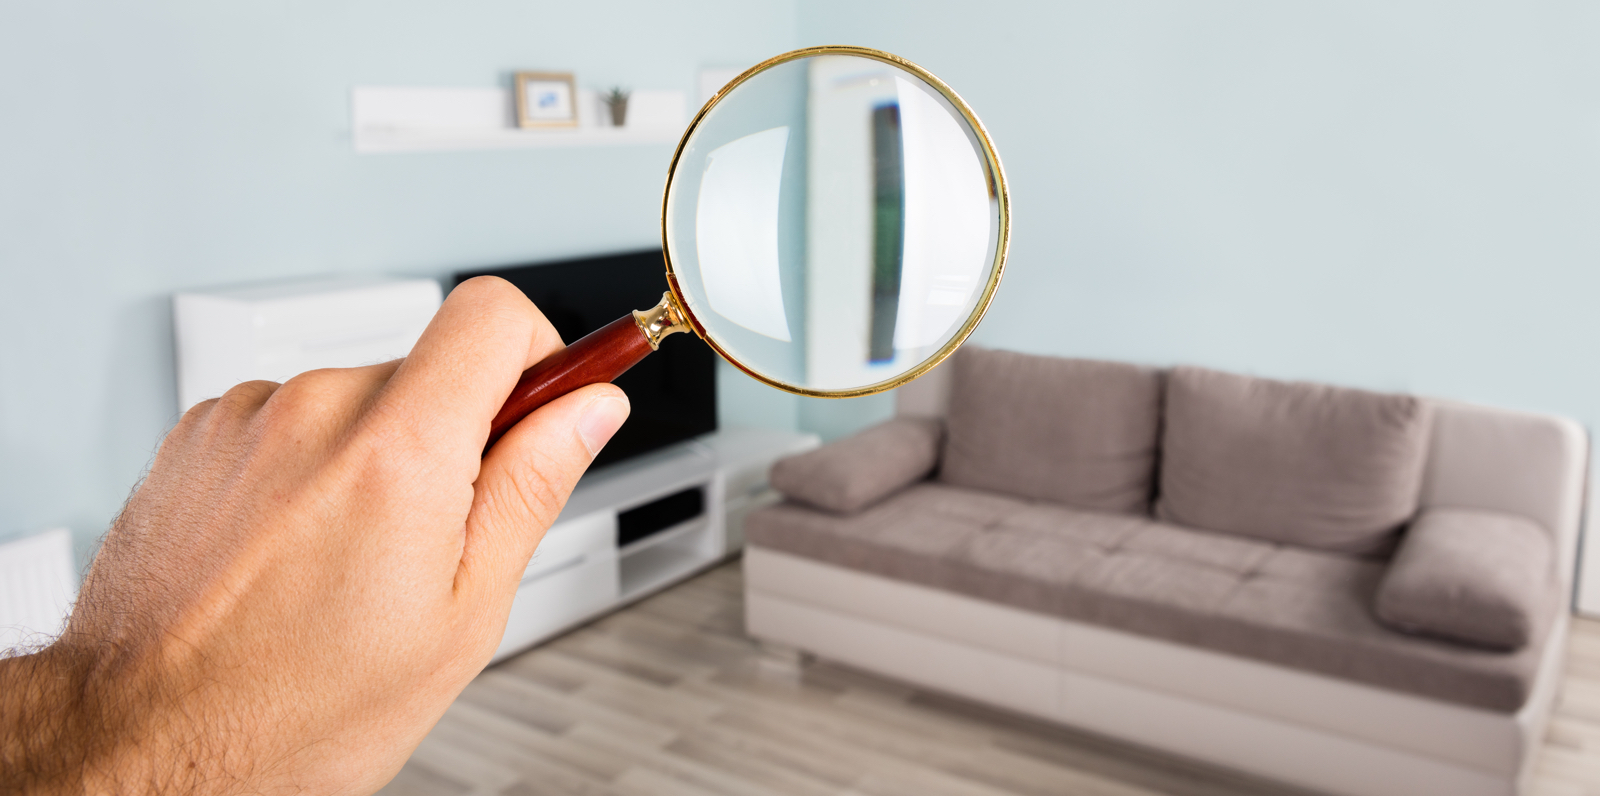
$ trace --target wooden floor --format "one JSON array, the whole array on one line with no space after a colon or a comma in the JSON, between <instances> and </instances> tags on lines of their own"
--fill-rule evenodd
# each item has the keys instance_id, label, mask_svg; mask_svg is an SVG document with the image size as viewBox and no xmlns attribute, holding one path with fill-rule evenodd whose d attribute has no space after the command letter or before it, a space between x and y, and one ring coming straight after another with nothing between
<instances>
[{"instance_id":1,"label":"wooden floor","mask_svg":"<svg viewBox=\"0 0 1600 796\"><path fill-rule=\"evenodd\" d=\"M804 664L762 650L742 634L741 573L734 562L487 670L463 694L384 793L388 796L468 794L623 796L753 796L847 794L882 796L999 796L1003 794L1109 796L1172 794L1184 796L1305 796L1301 792L914 689L823 661ZM1561 698L1532 792L1541 796L1600 795L1600 622L1581 620L1575 625Z\"/></svg>"}]
</instances>

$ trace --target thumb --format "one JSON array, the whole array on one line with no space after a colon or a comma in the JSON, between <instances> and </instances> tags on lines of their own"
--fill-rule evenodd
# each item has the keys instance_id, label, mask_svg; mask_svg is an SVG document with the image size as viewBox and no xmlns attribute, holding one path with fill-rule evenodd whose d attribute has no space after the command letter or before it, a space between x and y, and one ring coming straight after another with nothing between
<instances>
[{"instance_id":1,"label":"thumb","mask_svg":"<svg viewBox=\"0 0 1600 796\"><path fill-rule=\"evenodd\" d=\"M574 487L595 456L627 418L631 407L625 394L613 384L595 384L578 389L532 412L497 442L484 459L475 488L474 504L468 517L461 563L456 582L458 593L510 599L538 543L559 514Z\"/></svg>"}]
</instances>

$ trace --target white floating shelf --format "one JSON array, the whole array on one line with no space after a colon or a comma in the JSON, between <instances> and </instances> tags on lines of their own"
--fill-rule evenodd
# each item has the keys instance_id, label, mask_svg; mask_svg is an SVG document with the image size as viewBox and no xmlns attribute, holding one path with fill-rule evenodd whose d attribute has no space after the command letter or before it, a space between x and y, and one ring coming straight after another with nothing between
<instances>
[{"instance_id":1,"label":"white floating shelf","mask_svg":"<svg viewBox=\"0 0 1600 796\"><path fill-rule=\"evenodd\" d=\"M352 90L352 125L354 150L362 154L436 151L677 144L687 123L686 95L679 91L634 91L630 99L626 127L611 127L595 92L578 91L578 126L541 129L516 128L512 94L509 90L494 88L437 88L359 87Z\"/></svg>"},{"instance_id":2,"label":"white floating shelf","mask_svg":"<svg viewBox=\"0 0 1600 796\"><path fill-rule=\"evenodd\" d=\"M640 145L648 144L673 145L679 141L681 131L671 132L612 129L552 131L496 130L476 131L400 129L370 128L356 131L355 150L361 154L464 150L478 150L565 147Z\"/></svg>"}]
</instances>

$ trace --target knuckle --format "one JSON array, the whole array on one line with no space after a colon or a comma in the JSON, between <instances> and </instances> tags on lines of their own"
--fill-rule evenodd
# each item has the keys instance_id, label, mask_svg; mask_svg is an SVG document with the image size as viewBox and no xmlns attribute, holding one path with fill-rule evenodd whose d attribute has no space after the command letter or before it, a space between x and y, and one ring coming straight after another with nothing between
<instances>
[{"instance_id":1,"label":"knuckle","mask_svg":"<svg viewBox=\"0 0 1600 796\"><path fill-rule=\"evenodd\" d=\"M218 397L199 402L188 409L163 442L158 456L197 445L204 446L230 445L237 444L240 434L245 432L258 416L261 409L279 387L278 383L267 381L251 381L236 385ZM176 457L182 454L170 453Z\"/></svg>"},{"instance_id":2,"label":"knuckle","mask_svg":"<svg viewBox=\"0 0 1600 796\"><path fill-rule=\"evenodd\" d=\"M212 398L196 403L185 411L178 424L178 428L187 428L202 424L213 412L220 402L220 398Z\"/></svg>"},{"instance_id":3,"label":"knuckle","mask_svg":"<svg viewBox=\"0 0 1600 796\"><path fill-rule=\"evenodd\" d=\"M224 394L223 399L245 400L259 402L265 401L281 387L281 383L265 380L251 380L236 385Z\"/></svg>"},{"instance_id":4,"label":"knuckle","mask_svg":"<svg viewBox=\"0 0 1600 796\"><path fill-rule=\"evenodd\" d=\"M333 369L319 369L305 372L294 376L277 389L273 397L276 401L297 404L315 404L336 394L343 381L340 377L341 371Z\"/></svg>"},{"instance_id":5,"label":"knuckle","mask_svg":"<svg viewBox=\"0 0 1600 796\"><path fill-rule=\"evenodd\" d=\"M218 425L214 422L217 417L216 410L221 398L212 398L198 403L186 410L180 419L162 442L160 450L164 451L179 445L180 443L202 438Z\"/></svg>"},{"instance_id":6,"label":"knuckle","mask_svg":"<svg viewBox=\"0 0 1600 796\"><path fill-rule=\"evenodd\" d=\"M322 369L305 372L292 378L276 389L262 407L260 418L266 431L285 430L297 434L305 430L326 429L353 411L352 387L355 382L346 370Z\"/></svg>"},{"instance_id":7,"label":"knuckle","mask_svg":"<svg viewBox=\"0 0 1600 796\"><path fill-rule=\"evenodd\" d=\"M254 413L270 399L280 387L279 383L263 380L242 382L227 390L223 395L216 399L207 414L211 416L221 416L227 418L239 417Z\"/></svg>"}]
</instances>

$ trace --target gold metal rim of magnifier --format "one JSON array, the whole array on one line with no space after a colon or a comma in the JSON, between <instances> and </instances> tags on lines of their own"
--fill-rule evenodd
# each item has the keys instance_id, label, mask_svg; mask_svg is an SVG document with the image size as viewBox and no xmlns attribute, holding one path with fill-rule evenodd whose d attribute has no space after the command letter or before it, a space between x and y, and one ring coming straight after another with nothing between
<instances>
[{"instance_id":1,"label":"gold metal rim of magnifier","mask_svg":"<svg viewBox=\"0 0 1600 796\"><path fill-rule=\"evenodd\" d=\"M1002 165L988 132L968 104L943 81L918 65L893 54L869 48L844 45L826 45L800 49L781 54L756 65L732 80L707 101L686 129L670 162L662 201L661 220L662 243L667 278L673 299L698 336L714 349L724 360L758 381L788 392L812 397L833 398L859 397L888 391L914 380L944 361L965 341L986 314L1000 283L1008 251L1010 227L1008 190ZM974 130L983 150L986 165L998 205L998 242L991 276L974 311L956 335L935 355L914 368L893 378L863 387L841 390L820 390L802 387L766 376L747 367L709 336L697 318L687 310L688 303L679 286L673 269L669 244L667 206L673 175L690 139L708 113L726 94L752 77L776 65L816 55L852 55L884 62L909 72L935 88L958 110Z\"/></svg>"}]
</instances>

